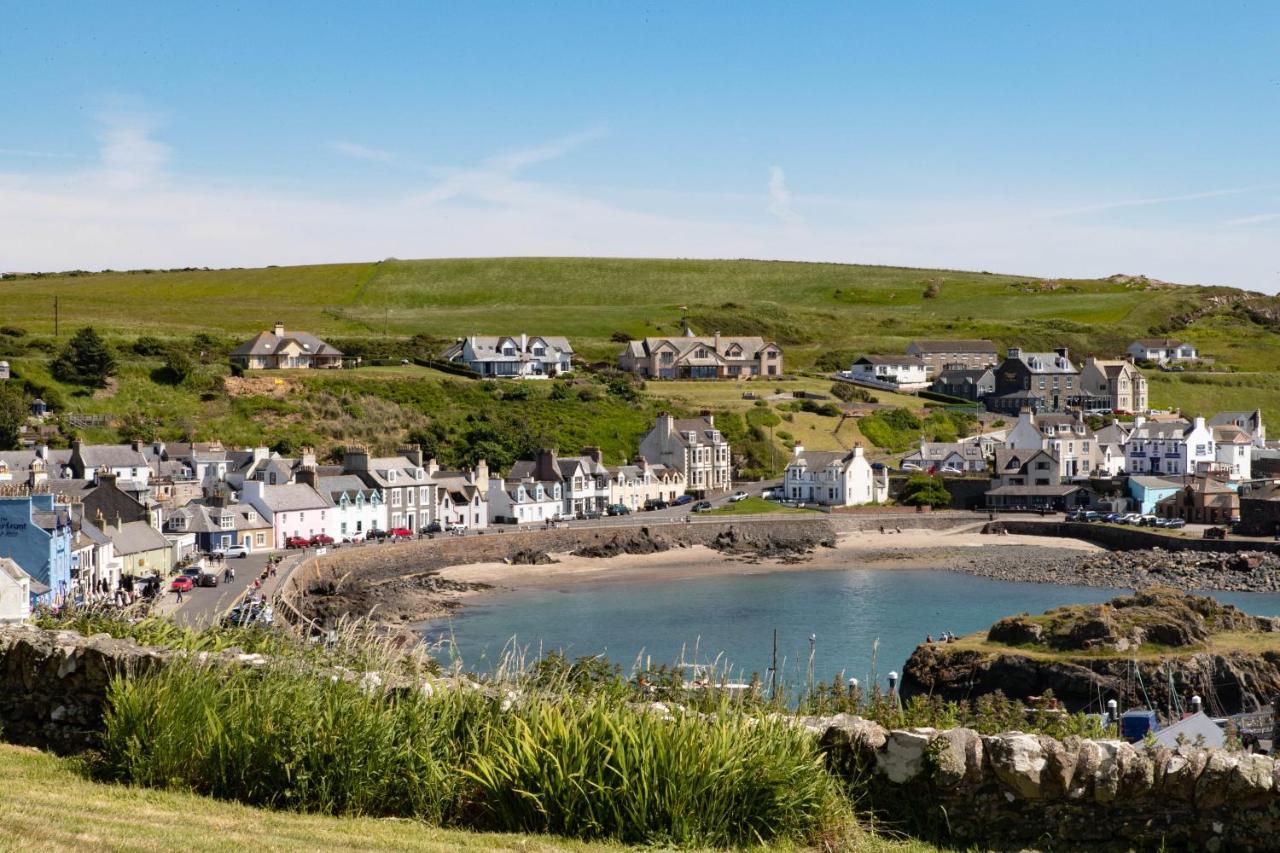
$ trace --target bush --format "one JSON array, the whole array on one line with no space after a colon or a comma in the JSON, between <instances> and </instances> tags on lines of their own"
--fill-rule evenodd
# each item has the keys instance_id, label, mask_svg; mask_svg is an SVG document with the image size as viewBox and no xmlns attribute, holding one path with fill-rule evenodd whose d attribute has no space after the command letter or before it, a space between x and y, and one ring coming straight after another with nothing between
<instances>
[{"instance_id":1,"label":"bush","mask_svg":"<svg viewBox=\"0 0 1280 853\"><path fill-rule=\"evenodd\" d=\"M629 343L632 339L628 333L621 331L616 331L611 334L610 339L612 342L619 343Z\"/></svg>"},{"instance_id":2,"label":"bush","mask_svg":"<svg viewBox=\"0 0 1280 853\"><path fill-rule=\"evenodd\" d=\"M910 476L899 497L901 503L911 506L931 506L937 508L949 506L951 495L940 478L921 473L917 473Z\"/></svg>"},{"instance_id":3,"label":"bush","mask_svg":"<svg viewBox=\"0 0 1280 853\"><path fill-rule=\"evenodd\" d=\"M163 355L169 348L169 344L162 340L154 336L148 335L144 335L137 338L129 348L134 354L144 357L157 357Z\"/></svg>"},{"instance_id":4,"label":"bush","mask_svg":"<svg viewBox=\"0 0 1280 853\"><path fill-rule=\"evenodd\" d=\"M853 384L845 382L838 382L833 384L830 390L832 395L841 400L847 402L870 402L874 399L868 390Z\"/></svg>"},{"instance_id":5,"label":"bush","mask_svg":"<svg viewBox=\"0 0 1280 853\"><path fill-rule=\"evenodd\" d=\"M61 353L50 365L54 377L63 382L97 388L105 386L108 379L116 372L116 361L107 344L92 327L84 327L76 332Z\"/></svg>"},{"instance_id":6,"label":"bush","mask_svg":"<svg viewBox=\"0 0 1280 853\"><path fill-rule=\"evenodd\" d=\"M294 660L257 668L174 665L141 677L115 680L110 686L101 761L105 773L132 784L182 788L225 799L298 810L401 817L494 830L550 832L582 838L606 838L632 844L741 846L816 839L848 824L849 808L834 777L824 771L814 736L782 719L753 719L723 700L712 714L679 713L669 719L631 705L616 691L582 693L609 679L607 673L585 671L582 691L560 682L547 691L529 684L514 703L478 691L448 690L432 696L416 690L390 690L367 681L325 677Z\"/></svg>"}]
</instances>

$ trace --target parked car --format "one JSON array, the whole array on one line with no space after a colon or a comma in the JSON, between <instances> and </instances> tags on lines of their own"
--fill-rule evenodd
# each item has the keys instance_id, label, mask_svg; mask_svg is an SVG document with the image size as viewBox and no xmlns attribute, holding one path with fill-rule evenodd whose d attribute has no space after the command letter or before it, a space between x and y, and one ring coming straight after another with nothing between
<instances>
[{"instance_id":1,"label":"parked car","mask_svg":"<svg viewBox=\"0 0 1280 853\"><path fill-rule=\"evenodd\" d=\"M623 504L615 504L608 507L607 514L611 516L623 516L631 514L630 508Z\"/></svg>"},{"instance_id":2,"label":"parked car","mask_svg":"<svg viewBox=\"0 0 1280 853\"><path fill-rule=\"evenodd\" d=\"M1146 527L1159 527L1160 518L1152 514L1140 515L1139 526Z\"/></svg>"},{"instance_id":3,"label":"parked car","mask_svg":"<svg viewBox=\"0 0 1280 853\"><path fill-rule=\"evenodd\" d=\"M220 550L216 553L220 553L225 558L235 558L239 559L248 557L250 552L248 547L244 545L232 545Z\"/></svg>"},{"instance_id":4,"label":"parked car","mask_svg":"<svg viewBox=\"0 0 1280 853\"><path fill-rule=\"evenodd\" d=\"M576 515L579 520L597 520L602 517L601 512L597 510L583 510Z\"/></svg>"},{"instance_id":5,"label":"parked car","mask_svg":"<svg viewBox=\"0 0 1280 853\"><path fill-rule=\"evenodd\" d=\"M691 503L694 499L692 495L684 494L677 497L674 501L672 505L677 506L682 506Z\"/></svg>"},{"instance_id":6,"label":"parked car","mask_svg":"<svg viewBox=\"0 0 1280 853\"><path fill-rule=\"evenodd\" d=\"M1166 527L1173 529L1178 529L1185 528L1186 524L1186 520L1179 518L1173 518L1171 519L1167 519Z\"/></svg>"},{"instance_id":7,"label":"parked car","mask_svg":"<svg viewBox=\"0 0 1280 853\"><path fill-rule=\"evenodd\" d=\"M411 530L403 527L397 527L388 531L388 534L393 538L399 539L406 538L412 538L414 534Z\"/></svg>"},{"instance_id":8,"label":"parked car","mask_svg":"<svg viewBox=\"0 0 1280 853\"><path fill-rule=\"evenodd\" d=\"M285 539L285 547L288 549L295 549L306 548L310 546L310 540L304 537L292 536Z\"/></svg>"},{"instance_id":9,"label":"parked car","mask_svg":"<svg viewBox=\"0 0 1280 853\"><path fill-rule=\"evenodd\" d=\"M333 544L334 541L332 537L325 534L314 534L309 541L309 545L313 547L325 546Z\"/></svg>"},{"instance_id":10,"label":"parked car","mask_svg":"<svg viewBox=\"0 0 1280 853\"><path fill-rule=\"evenodd\" d=\"M713 508L711 502L704 500L695 503L690 510L693 512L703 512L711 510Z\"/></svg>"},{"instance_id":11,"label":"parked car","mask_svg":"<svg viewBox=\"0 0 1280 853\"><path fill-rule=\"evenodd\" d=\"M189 592L193 589L194 585L192 578L184 574L174 578L170 585L170 590L173 591Z\"/></svg>"},{"instance_id":12,"label":"parked car","mask_svg":"<svg viewBox=\"0 0 1280 853\"><path fill-rule=\"evenodd\" d=\"M181 573L184 576L189 578L194 584L203 570L198 566L190 566L183 569Z\"/></svg>"},{"instance_id":13,"label":"parked car","mask_svg":"<svg viewBox=\"0 0 1280 853\"><path fill-rule=\"evenodd\" d=\"M645 502L643 509L646 511L652 511L666 509L669 505L664 499L650 499Z\"/></svg>"},{"instance_id":14,"label":"parked car","mask_svg":"<svg viewBox=\"0 0 1280 853\"><path fill-rule=\"evenodd\" d=\"M748 498L750 496L744 491L739 490L735 492L729 497L729 501L733 503L739 502Z\"/></svg>"},{"instance_id":15,"label":"parked car","mask_svg":"<svg viewBox=\"0 0 1280 853\"><path fill-rule=\"evenodd\" d=\"M195 581L195 585L201 587L217 587L219 582L218 575L216 572L201 572L197 577Z\"/></svg>"},{"instance_id":16,"label":"parked car","mask_svg":"<svg viewBox=\"0 0 1280 853\"><path fill-rule=\"evenodd\" d=\"M1202 538L1214 540L1225 540L1227 537L1227 532L1224 528L1218 527L1209 527L1204 530Z\"/></svg>"},{"instance_id":17,"label":"parked car","mask_svg":"<svg viewBox=\"0 0 1280 853\"><path fill-rule=\"evenodd\" d=\"M1120 523L1128 525L1139 525L1143 517L1140 513L1125 513L1119 520Z\"/></svg>"},{"instance_id":18,"label":"parked car","mask_svg":"<svg viewBox=\"0 0 1280 853\"><path fill-rule=\"evenodd\" d=\"M252 625L271 626L274 617L273 609L270 605L259 602L246 602L232 608L222 622L228 626L245 626Z\"/></svg>"},{"instance_id":19,"label":"parked car","mask_svg":"<svg viewBox=\"0 0 1280 853\"><path fill-rule=\"evenodd\" d=\"M419 529L419 533L425 535L439 534L443 532L443 528L438 521L433 521Z\"/></svg>"},{"instance_id":20,"label":"parked car","mask_svg":"<svg viewBox=\"0 0 1280 853\"><path fill-rule=\"evenodd\" d=\"M386 531L385 531L374 528L367 531L365 535L366 540L373 541L380 541L386 539L390 534Z\"/></svg>"}]
</instances>

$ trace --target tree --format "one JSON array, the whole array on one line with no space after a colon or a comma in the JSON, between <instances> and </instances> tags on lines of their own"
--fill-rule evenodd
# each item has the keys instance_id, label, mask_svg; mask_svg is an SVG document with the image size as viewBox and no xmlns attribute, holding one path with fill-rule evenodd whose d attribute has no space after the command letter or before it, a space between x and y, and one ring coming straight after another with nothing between
<instances>
[{"instance_id":1,"label":"tree","mask_svg":"<svg viewBox=\"0 0 1280 853\"><path fill-rule=\"evenodd\" d=\"M109 377L115 374L116 366L115 359L104 339L91 327L84 327L76 332L61 353L50 363L54 377L64 382L92 387L104 387Z\"/></svg>"},{"instance_id":2,"label":"tree","mask_svg":"<svg viewBox=\"0 0 1280 853\"><path fill-rule=\"evenodd\" d=\"M899 498L901 503L912 506L922 506L926 505L938 508L949 506L951 497L940 477L936 477L922 473L912 474L905 485Z\"/></svg>"},{"instance_id":3,"label":"tree","mask_svg":"<svg viewBox=\"0 0 1280 853\"><path fill-rule=\"evenodd\" d=\"M10 382L0 382L0 450L12 450L20 448L21 431L26 422L28 414L28 403L22 392Z\"/></svg>"},{"instance_id":4,"label":"tree","mask_svg":"<svg viewBox=\"0 0 1280 853\"><path fill-rule=\"evenodd\" d=\"M177 347L171 347L164 354L164 372L168 380L174 384L181 384L185 382L192 376L196 369L196 364L186 351Z\"/></svg>"}]
</instances>

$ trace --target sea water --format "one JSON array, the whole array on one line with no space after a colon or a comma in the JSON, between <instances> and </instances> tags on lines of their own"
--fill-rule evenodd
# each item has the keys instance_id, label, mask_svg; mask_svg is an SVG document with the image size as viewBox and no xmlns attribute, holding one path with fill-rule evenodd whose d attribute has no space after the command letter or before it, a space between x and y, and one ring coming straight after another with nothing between
<instances>
[{"instance_id":1,"label":"sea water","mask_svg":"<svg viewBox=\"0 0 1280 853\"><path fill-rule=\"evenodd\" d=\"M745 680L754 672L767 680L776 629L779 669L786 683L799 686L807 681L811 660L815 679L826 680L839 673L868 685L873 676L882 684L890 671L899 672L916 645L947 630L961 636L986 628L1001 617L1025 612L1035 614L1060 605L1102 602L1128 590L1001 581L941 570L852 568L839 570L783 571L672 580L597 581L567 580L562 586L495 592L424 629L428 641L452 640L467 670L486 672L513 645L526 650L527 659L557 649L570 657L604 655L627 671L641 658L653 663L720 663ZM1258 615L1280 615L1280 594L1210 592L1214 597Z\"/></svg>"}]
</instances>

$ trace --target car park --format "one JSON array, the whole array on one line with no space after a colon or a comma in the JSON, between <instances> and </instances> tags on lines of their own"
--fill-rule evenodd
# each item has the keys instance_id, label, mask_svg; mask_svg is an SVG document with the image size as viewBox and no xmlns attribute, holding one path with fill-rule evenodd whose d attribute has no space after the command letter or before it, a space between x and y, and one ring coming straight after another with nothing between
<instances>
[{"instance_id":1,"label":"car park","mask_svg":"<svg viewBox=\"0 0 1280 853\"><path fill-rule=\"evenodd\" d=\"M744 491L739 490L735 492L729 497L729 501L733 503L739 502L746 499L750 496Z\"/></svg>"}]
</instances>

